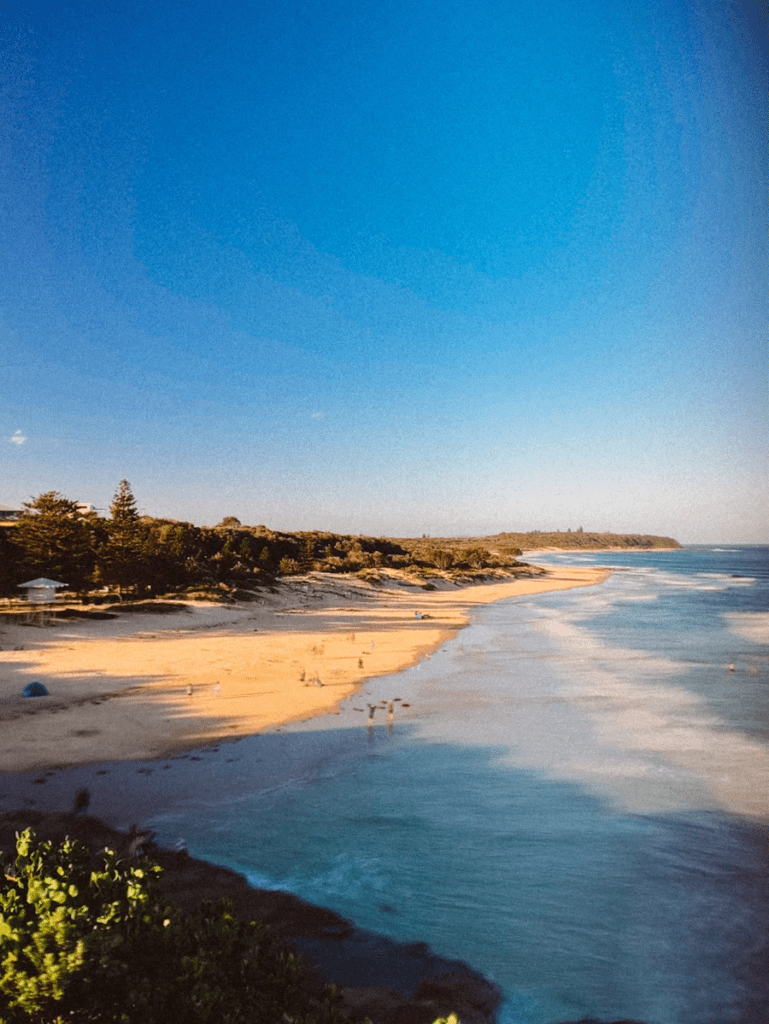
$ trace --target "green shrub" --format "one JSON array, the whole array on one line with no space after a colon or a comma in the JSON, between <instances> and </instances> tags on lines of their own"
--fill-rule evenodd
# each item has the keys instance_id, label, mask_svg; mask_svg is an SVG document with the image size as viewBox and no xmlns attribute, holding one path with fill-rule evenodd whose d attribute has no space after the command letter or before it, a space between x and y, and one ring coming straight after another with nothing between
<instances>
[{"instance_id":1,"label":"green shrub","mask_svg":"<svg viewBox=\"0 0 769 1024\"><path fill-rule=\"evenodd\" d=\"M298 561L292 558L285 557L281 559L279 566L279 571L281 575L296 575L300 573L301 569Z\"/></svg>"},{"instance_id":2,"label":"green shrub","mask_svg":"<svg viewBox=\"0 0 769 1024\"><path fill-rule=\"evenodd\" d=\"M238 921L225 901L205 905L195 916L185 916L162 898L156 885L163 868L146 858L129 862L107 849L94 858L80 843L67 839L61 843L37 842L31 829L17 836L16 859L5 867L0 884L0 1024L168 1024L273 1024L279 1020L297 1024L338 1024L345 1021L332 988L315 997L304 985L301 960L274 945L264 923Z\"/></svg>"}]
</instances>

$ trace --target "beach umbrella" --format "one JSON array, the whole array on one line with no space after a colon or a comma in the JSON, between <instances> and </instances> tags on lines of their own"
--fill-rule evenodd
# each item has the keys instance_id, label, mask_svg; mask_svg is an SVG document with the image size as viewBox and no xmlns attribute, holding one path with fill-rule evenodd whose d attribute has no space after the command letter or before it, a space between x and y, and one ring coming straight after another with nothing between
<instances>
[{"instance_id":1,"label":"beach umbrella","mask_svg":"<svg viewBox=\"0 0 769 1024\"><path fill-rule=\"evenodd\" d=\"M43 684L37 681L29 682L24 688L23 693L23 697L36 697L49 695L49 692Z\"/></svg>"}]
</instances>

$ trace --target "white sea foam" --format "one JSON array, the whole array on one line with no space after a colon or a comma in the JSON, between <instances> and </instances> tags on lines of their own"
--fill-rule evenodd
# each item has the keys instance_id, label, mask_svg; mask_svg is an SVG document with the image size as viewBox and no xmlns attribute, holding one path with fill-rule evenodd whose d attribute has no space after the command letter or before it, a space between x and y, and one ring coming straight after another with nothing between
<instances>
[{"instance_id":1,"label":"white sea foam","mask_svg":"<svg viewBox=\"0 0 769 1024\"><path fill-rule=\"evenodd\" d=\"M726 612L723 616L728 628L732 633L757 644L769 644L769 612Z\"/></svg>"},{"instance_id":2,"label":"white sea foam","mask_svg":"<svg viewBox=\"0 0 769 1024\"><path fill-rule=\"evenodd\" d=\"M287 892L292 891L289 885L283 882L278 882L266 876L246 871L245 876L248 882L252 887L269 891L282 891Z\"/></svg>"},{"instance_id":3,"label":"white sea foam","mask_svg":"<svg viewBox=\"0 0 769 1024\"><path fill-rule=\"evenodd\" d=\"M730 587L737 586L753 586L756 581L755 577L747 576L743 576L725 573L717 573L703 573L697 574L697 578L709 579L723 581L725 585Z\"/></svg>"},{"instance_id":4,"label":"white sea foam","mask_svg":"<svg viewBox=\"0 0 769 1024\"><path fill-rule=\"evenodd\" d=\"M379 858L358 852L344 852L335 856L329 864L320 859L317 873L305 866L297 872L289 874L278 880L253 873L246 874L249 883L263 889L301 893L303 898L320 903L325 903L341 892L348 899L366 902L380 898L387 890L388 886Z\"/></svg>"},{"instance_id":5,"label":"white sea foam","mask_svg":"<svg viewBox=\"0 0 769 1024\"><path fill-rule=\"evenodd\" d=\"M652 652L612 645L605 636L595 635L583 625L585 602L570 608L538 608L528 621L558 644L557 670L562 676L560 699L579 708L592 724L591 737L549 735L550 742L525 738L505 759L510 763L523 761L557 775L579 779L623 806L638 811L716 807L758 818L769 819L769 752L764 744L735 729L729 729L702 696L673 681L690 672L691 663ZM769 642L769 613L727 613L731 631L756 643Z\"/></svg>"}]
</instances>

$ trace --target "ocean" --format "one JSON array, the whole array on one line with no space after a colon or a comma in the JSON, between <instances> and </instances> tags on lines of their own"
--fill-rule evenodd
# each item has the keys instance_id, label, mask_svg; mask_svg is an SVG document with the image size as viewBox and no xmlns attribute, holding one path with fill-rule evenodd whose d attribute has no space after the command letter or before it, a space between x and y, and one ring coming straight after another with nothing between
<instances>
[{"instance_id":1,"label":"ocean","mask_svg":"<svg viewBox=\"0 0 769 1024\"><path fill-rule=\"evenodd\" d=\"M768 1024L769 1012L769 548L725 546L658 552L607 552L538 556L538 565L610 565L615 571L603 585L500 602L474 611L472 623L431 657L403 673L370 681L335 714L147 768L139 805L136 778L110 781L114 800L125 786L125 805L170 846L182 837L192 854L242 871L257 886L285 889L337 911L358 925L408 942L425 941L440 955L464 960L499 984L505 993L499 1024L550 1024L589 1016L603 1020L630 1018L654 1024ZM93 768L73 770L72 785L95 773ZM369 704L380 704L370 730L365 723ZM394 701L391 723L381 704Z\"/></svg>"}]
</instances>

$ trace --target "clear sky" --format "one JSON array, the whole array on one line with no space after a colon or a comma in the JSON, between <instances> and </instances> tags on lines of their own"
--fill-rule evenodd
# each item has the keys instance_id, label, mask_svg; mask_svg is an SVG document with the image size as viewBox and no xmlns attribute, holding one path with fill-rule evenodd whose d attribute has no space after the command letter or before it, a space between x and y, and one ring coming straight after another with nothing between
<instances>
[{"instance_id":1,"label":"clear sky","mask_svg":"<svg viewBox=\"0 0 769 1024\"><path fill-rule=\"evenodd\" d=\"M250 525L404 536L578 527L669 534L684 542L769 542L767 372L767 45L762 7L732 0L256 0L47 0L0 3L0 504L14 505L48 489L107 508L120 479L129 479L142 512L210 525L231 514Z\"/></svg>"}]
</instances>

